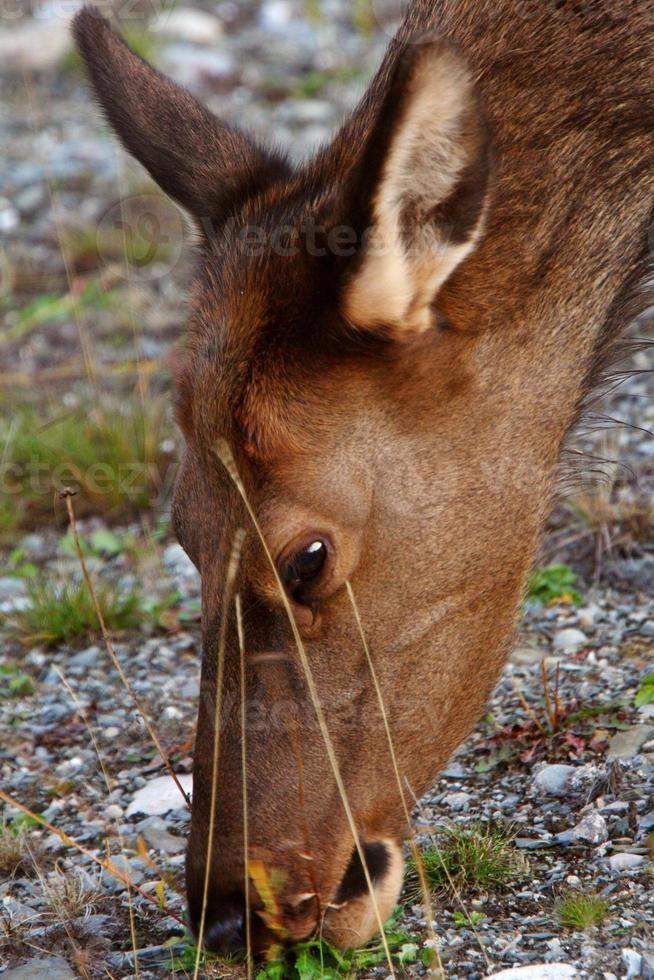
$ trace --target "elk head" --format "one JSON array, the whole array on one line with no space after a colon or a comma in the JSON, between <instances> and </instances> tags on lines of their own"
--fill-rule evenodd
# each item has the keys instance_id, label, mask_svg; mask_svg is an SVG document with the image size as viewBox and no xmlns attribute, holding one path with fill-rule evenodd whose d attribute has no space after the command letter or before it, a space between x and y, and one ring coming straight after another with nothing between
<instances>
[{"instance_id":1,"label":"elk head","mask_svg":"<svg viewBox=\"0 0 654 980\"><path fill-rule=\"evenodd\" d=\"M172 508L177 536L202 575L203 660L187 876L190 917L196 930L204 916L203 936L208 947L223 950L244 945L247 889L255 945L262 948L273 934L302 939L316 930L345 947L368 939L395 904L401 884L405 807L422 794L477 718L505 659L539 527L548 506L556 459L578 398L577 363L561 371L552 346L534 334L508 260L510 247L528 249L524 234L494 251L491 221L496 239L511 222L510 203L495 211L490 130L470 71L459 53L439 38L395 45L370 92L332 144L300 168L229 127L129 50L103 19L88 9L75 19L76 37L101 106L124 145L197 223L202 242L189 328L178 374L178 420L187 441ZM238 597L241 613L246 718L242 727ZM246 534L239 562L230 576L230 555L241 530ZM357 621L357 609L382 695L380 703ZM534 324L550 314L538 293L533 306ZM392 761L385 721L391 734L400 780Z\"/></svg>"}]
</instances>

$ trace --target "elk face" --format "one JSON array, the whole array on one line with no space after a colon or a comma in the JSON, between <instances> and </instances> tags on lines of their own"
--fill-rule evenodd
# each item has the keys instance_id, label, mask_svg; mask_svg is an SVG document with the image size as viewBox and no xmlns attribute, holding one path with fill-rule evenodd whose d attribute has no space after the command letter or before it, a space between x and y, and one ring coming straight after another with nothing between
<instances>
[{"instance_id":1,"label":"elk face","mask_svg":"<svg viewBox=\"0 0 654 980\"><path fill-rule=\"evenodd\" d=\"M191 923L198 929L206 891L205 943L222 951L244 945L245 888L251 898L254 943L261 948L273 935L304 938L322 925L326 936L344 947L366 940L392 909L400 890L405 813L468 731L481 709L504 659L549 484L554 452L528 437L534 406L505 372L506 351L493 333L457 329L457 309L467 302L452 276L480 242L489 201L489 137L473 82L461 58L440 41L410 46L376 84L376 100L361 107L360 142L348 147L343 138L298 171L222 124L191 98L136 57L99 17L85 11L76 20L76 36L102 106L121 139L163 187L197 219L205 236L188 340L178 374L178 417L188 442L175 494L174 519L179 539L201 572L204 650L187 877ZM307 678L307 662L376 896L370 897ZM347 584L352 589L375 666L401 775L399 788L379 702ZM227 442L267 552L220 453ZM239 594L244 640L245 752L241 719L241 659L234 606ZM229 578L230 551L240 528L246 536L235 579ZM247 791L248 858L244 843L244 785ZM291 629L289 611L300 634L306 663ZM515 479L518 460L529 481Z\"/></svg>"}]
</instances>

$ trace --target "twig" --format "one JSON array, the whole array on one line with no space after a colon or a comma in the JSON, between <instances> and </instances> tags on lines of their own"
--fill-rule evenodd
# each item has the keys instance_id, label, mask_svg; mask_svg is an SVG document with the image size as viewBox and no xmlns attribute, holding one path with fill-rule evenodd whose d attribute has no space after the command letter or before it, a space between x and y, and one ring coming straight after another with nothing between
<instances>
[{"instance_id":1,"label":"twig","mask_svg":"<svg viewBox=\"0 0 654 980\"><path fill-rule=\"evenodd\" d=\"M188 924L177 914L165 907L161 906L160 902L132 880L129 875L122 871L109 860L99 858L91 851L71 838L66 832L52 824L40 815L31 810L0 788L0 799L9 805L18 809L44 828L57 836L67 846L72 847L101 867L129 888L133 889L149 902L155 905L168 916L176 920L186 929Z\"/></svg>"}]
</instances>

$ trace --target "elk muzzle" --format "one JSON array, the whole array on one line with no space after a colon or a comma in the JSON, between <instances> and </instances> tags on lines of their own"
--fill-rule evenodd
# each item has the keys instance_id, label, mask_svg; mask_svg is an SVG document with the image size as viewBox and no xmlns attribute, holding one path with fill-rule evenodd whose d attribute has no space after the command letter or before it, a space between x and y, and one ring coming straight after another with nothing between
<instances>
[{"instance_id":1,"label":"elk muzzle","mask_svg":"<svg viewBox=\"0 0 654 980\"><path fill-rule=\"evenodd\" d=\"M270 894L262 902L261 881L250 885L250 923L246 923L248 905L243 888L218 892L212 887L202 923L202 902L194 901L190 892L191 925L197 937L202 932L204 947L210 951L224 955L246 951L249 936L253 953L264 953L274 942L303 940L318 933L338 948L353 948L364 944L380 930L380 924L386 921L396 905L402 885L404 864L401 846L396 842L388 839L360 842L369 877L364 872L358 849L354 847L349 865L330 901L316 893L298 893L295 899L278 903ZM269 874L268 881L273 882L282 875Z\"/></svg>"}]
</instances>

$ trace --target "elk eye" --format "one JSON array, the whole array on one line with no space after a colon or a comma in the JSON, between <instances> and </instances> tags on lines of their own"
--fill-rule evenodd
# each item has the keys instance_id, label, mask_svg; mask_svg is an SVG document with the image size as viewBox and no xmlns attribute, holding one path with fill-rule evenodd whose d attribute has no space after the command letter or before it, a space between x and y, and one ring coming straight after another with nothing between
<instances>
[{"instance_id":1,"label":"elk eye","mask_svg":"<svg viewBox=\"0 0 654 980\"><path fill-rule=\"evenodd\" d=\"M284 583L289 594L300 603L303 598L303 588L313 582L321 573L325 565L328 553L326 544L321 539L312 542L304 548L293 555L286 564L283 575Z\"/></svg>"}]
</instances>

